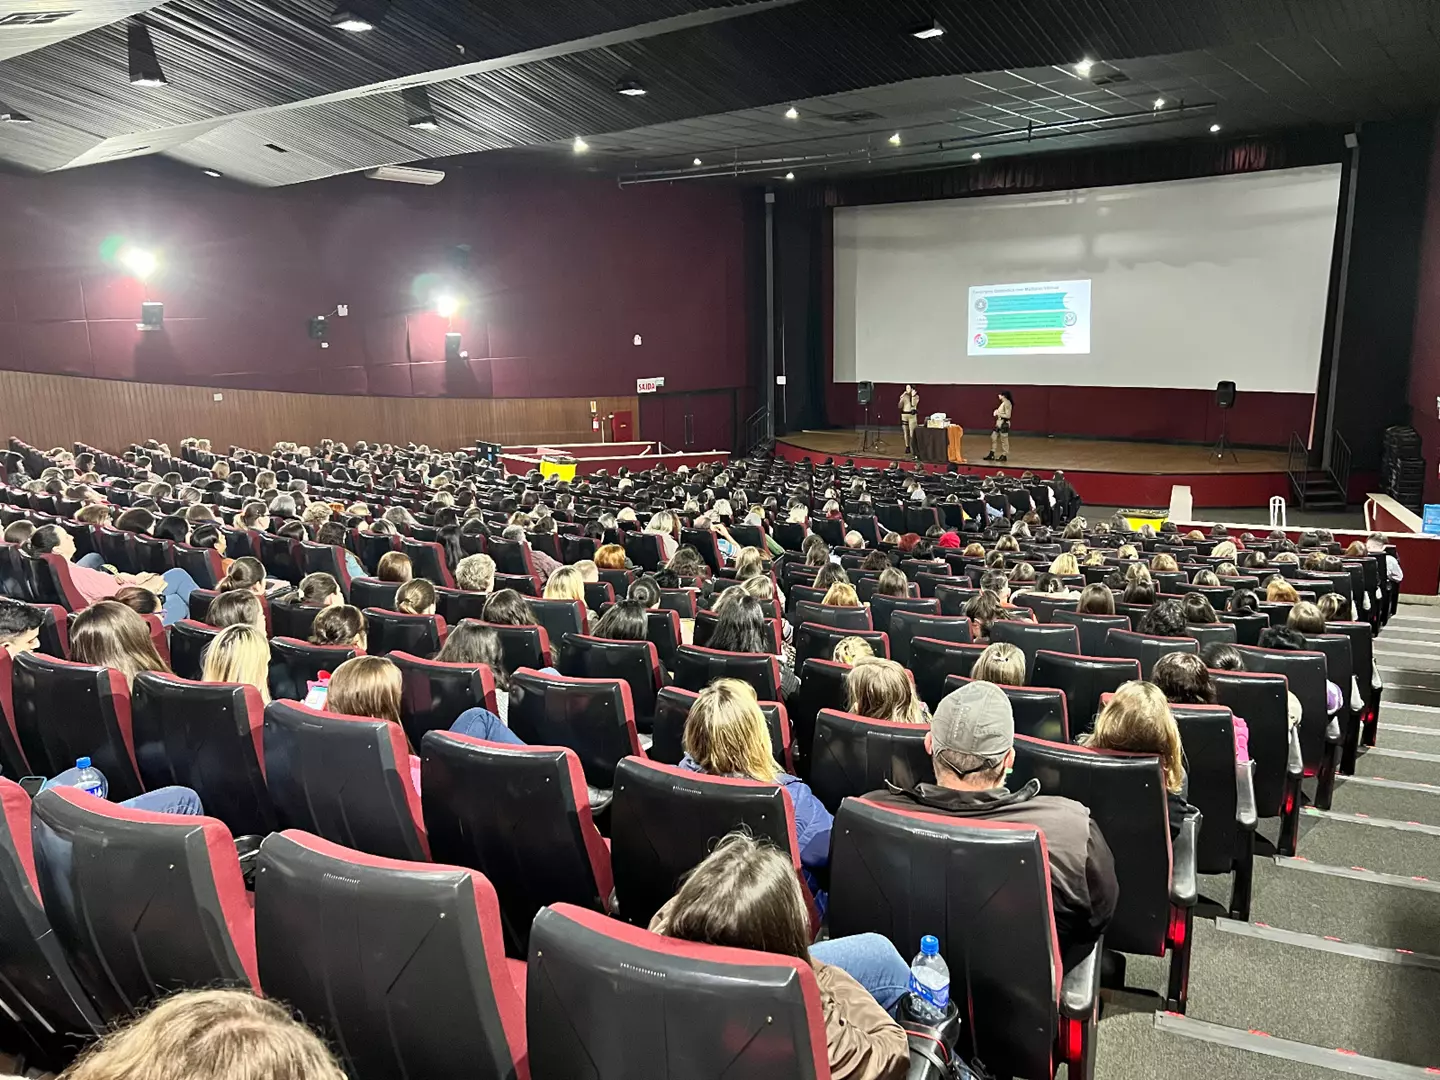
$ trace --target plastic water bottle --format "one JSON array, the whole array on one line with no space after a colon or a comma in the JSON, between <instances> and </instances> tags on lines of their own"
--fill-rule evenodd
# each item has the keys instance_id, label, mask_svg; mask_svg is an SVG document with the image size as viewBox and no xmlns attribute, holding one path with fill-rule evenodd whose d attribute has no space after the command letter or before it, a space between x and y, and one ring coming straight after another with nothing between
<instances>
[{"instance_id":1,"label":"plastic water bottle","mask_svg":"<svg viewBox=\"0 0 1440 1080\"><path fill-rule=\"evenodd\" d=\"M100 799L105 799L108 795L108 782L102 773L97 769L93 767L89 757L79 757L76 762L78 773L73 785L83 791Z\"/></svg>"},{"instance_id":2,"label":"plastic water bottle","mask_svg":"<svg viewBox=\"0 0 1440 1080\"><path fill-rule=\"evenodd\" d=\"M921 951L912 961L909 988L912 997L911 1008L916 1017L931 1023L939 1023L947 1016L950 996L950 973L945 960L939 955L938 940L935 936L927 935L921 938Z\"/></svg>"}]
</instances>

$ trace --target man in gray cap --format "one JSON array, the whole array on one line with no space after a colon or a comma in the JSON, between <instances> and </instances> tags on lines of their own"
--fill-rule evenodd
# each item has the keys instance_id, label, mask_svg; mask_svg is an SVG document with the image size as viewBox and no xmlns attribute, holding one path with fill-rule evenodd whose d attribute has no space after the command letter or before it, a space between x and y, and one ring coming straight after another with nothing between
<instances>
[{"instance_id":1,"label":"man in gray cap","mask_svg":"<svg viewBox=\"0 0 1440 1080\"><path fill-rule=\"evenodd\" d=\"M1085 805L1065 797L1042 795L1036 779L1014 793L1005 788L1005 778L1014 763L1014 724L1011 703L1001 689L990 682L972 682L946 696L935 710L926 742L938 783L907 789L887 784L887 789L864 796L869 801L910 811L919 807L943 813L1036 826L1044 833L1050 861L1053 905L1059 942L1067 967L1098 939L1114 915L1118 892L1112 853Z\"/></svg>"}]
</instances>

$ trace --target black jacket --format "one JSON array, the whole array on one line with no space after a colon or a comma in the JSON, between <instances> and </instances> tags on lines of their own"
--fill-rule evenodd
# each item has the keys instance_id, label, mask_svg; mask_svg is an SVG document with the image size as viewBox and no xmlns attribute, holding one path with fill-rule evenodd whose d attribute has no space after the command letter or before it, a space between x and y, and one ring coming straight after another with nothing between
<instances>
[{"instance_id":1,"label":"black jacket","mask_svg":"<svg viewBox=\"0 0 1440 1080\"><path fill-rule=\"evenodd\" d=\"M1041 795L1039 782L1034 780L1015 793L1002 787L985 791L964 791L924 783L911 790L892 786L865 796L865 800L912 811L917 805L943 813L1033 825L1044 834L1050 862L1053 908L1059 945L1067 968L1103 933L1113 917L1119 893L1112 854L1099 828L1084 805L1065 797Z\"/></svg>"}]
</instances>

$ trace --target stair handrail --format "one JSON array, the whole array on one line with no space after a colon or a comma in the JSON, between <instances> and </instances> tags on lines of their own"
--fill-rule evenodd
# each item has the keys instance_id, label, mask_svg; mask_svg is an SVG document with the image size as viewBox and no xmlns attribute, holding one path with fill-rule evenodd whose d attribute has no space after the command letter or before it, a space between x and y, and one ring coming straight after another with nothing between
<instances>
[{"instance_id":1,"label":"stair handrail","mask_svg":"<svg viewBox=\"0 0 1440 1080\"><path fill-rule=\"evenodd\" d=\"M1303 511L1306 504L1306 479L1309 469L1309 451L1297 432L1292 431L1288 450L1286 471L1295 500Z\"/></svg>"},{"instance_id":2,"label":"stair handrail","mask_svg":"<svg viewBox=\"0 0 1440 1080\"><path fill-rule=\"evenodd\" d=\"M1349 501L1348 495L1352 466L1352 452L1346 441L1337 429L1330 433L1330 444L1326 472L1341 494L1342 501L1348 505Z\"/></svg>"}]
</instances>

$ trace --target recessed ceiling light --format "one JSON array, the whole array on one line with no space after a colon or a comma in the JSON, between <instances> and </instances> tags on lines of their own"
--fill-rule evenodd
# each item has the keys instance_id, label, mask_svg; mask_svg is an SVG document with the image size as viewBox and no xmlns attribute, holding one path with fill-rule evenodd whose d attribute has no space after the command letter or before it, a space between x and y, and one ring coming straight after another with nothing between
<instances>
[{"instance_id":1,"label":"recessed ceiling light","mask_svg":"<svg viewBox=\"0 0 1440 1080\"><path fill-rule=\"evenodd\" d=\"M590 147L583 137L577 136L572 145L574 152L578 154L584 153L589 151Z\"/></svg>"},{"instance_id":2,"label":"recessed ceiling light","mask_svg":"<svg viewBox=\"0 0 1440 1080\"><path fill-rule=\"evenodd\" d=\"M33 119L28 115L13 109L0 105L0 122L19 124L26 124L33 123Z\"/></svg>"},{"instance_id":3,"label":"recessed ceiling light","mask_svg":"<svg viewBox=\"0 0 1440 1080\"><path fill-rule=\"evenodd\" d=\"M1211 134L1218 133L1222 130L1222 126L1218 123L1213 123L1209 129Z\"/></svg>"},{"instance_id":4,"label":"recessed ceiling light","mask_svg":"<svg viewBox=\"0 0 1440 1080\"><path fill-rule=\"evenodd\" d=\"M130 22L127 29L127 53L130 83L137 86L155 87L167 85L167 80L159 63L149 28L144 22L136 19Z\"/></svg>"},{"instance_id":5,"label":"recessed ceiling light","mask_svg":"<svg viewBox=\"0 0 1440 1080\"><path fill-rule=\"evenodd\" d=\"M1166 104L1166 100L1162 97L1158 97L1153 103L1153 107L1156 111L1164 108Z\"/></svg>"},{"instance_id":6,"label":"recessed ceiling light","mask_svg":"<svg viewBox=\"0 0 1440 1080\"><path fill-rule=\"evenodd\" d=\"M785 115L786 119L795 120L799 118L799 112L793 105L786 110Z\"/></svg>"},{"instance_id":7,"label":"recessed ceiling light","mask_svg":"<svg viewBox=\"0 0 1440 1080\"><path fill-rule=\"evenodd\" d=\"M982 153L978 151L971 154L972 160L978 161L982 159Z\"/></svg>"},{"instance_id":8,"label":"recessed ceiling light","mask_svg":"<svg viewBox=\"0 0 1440 1080\"><path fill-rule=\"evenodd\" d=\"M930 40L944 35L946 29L937 21L932 19L909 31L910 35L921 40Z\"/></svg>"},{"instance_id":9,"label":"recessed ceiling light","mask_svg":"<svg viewBox=\"0 0 1440 1080\"><path fill-rule=\"evenodd\" d=\"M703 163L701 158L695 157L693 160L693 166L701 166Z\"/></svg>"},{"instance_id":10,"label":"recessed ceiling light","mask_svg":"<svg viewBox=\"0 0 1440 1080\"><path fill-rule=\"evenodd\" d=\"M335 7L329 21L331 27L353 33L358 33L372 31L385 17L390 6L390 0L341 0Z\"/></svg>"},{"instance_id":11,"label":"recessed ceiling light","mask_svg":"<svg viewBox=\"0 0 1440 1080\"><path fill-rule=\"evenodd\" d=\"M645 96L647 91L643 85L636 81L632 80L624 80L617 84L616 91L620 94L625 96L636 97Z\"/></svg>"},{"instance_id":12,"label":"recessed ceiling light","mask_svg":"<svg viewBox=\"0 0 1440 1080\"><path fill-rule=\"evenodd\" d=\"M787 172L784 178L788 181L792 181L795 179L795 175L792 170L792 172Z\"/></svg>"},{"instance_id":13,"label":"recessed ceiling light","mask_svg":"<svg viewBox=\"0 0 1440 1080\"><path fill-rule=\"evenodd\" d=\"M903 141L899 132L896 132L889 137L888 142L894 146L900 146Z\"/></svg>"},{"instance_id":14,"label":"recessed ceiling light","mask_svg":"<svg viewBox=\"0 0 1440 1080\"><path fill-rule=\"evenodd\" d=\"M1074 70L1076 74L1082 78L1089 78L1095 62L1085 57L1074 65Z\"/></svg>"},{"instance_id":15,"label":"recessed ceiling light","mask_svg":"<svg viewBox=\"0 0 1440 1080\"><path fill-rule=\"evenodd\" d=\"M214 178L221 178L222 173L213 169L205 169L203 171L206 176Z\"/></svg>"},{"instance_id":16,"label":"recessed ceiling light","mask_svg":"<svg viewBox=\"0 0 1440 1080\"><path fill-rule=\"evenodd\" d=\"M433 108L427 87L422 84L403 88L401 92L408 127L419 130L435 130L439 127L437 118Z\"/></svg>"}]
</instances>

